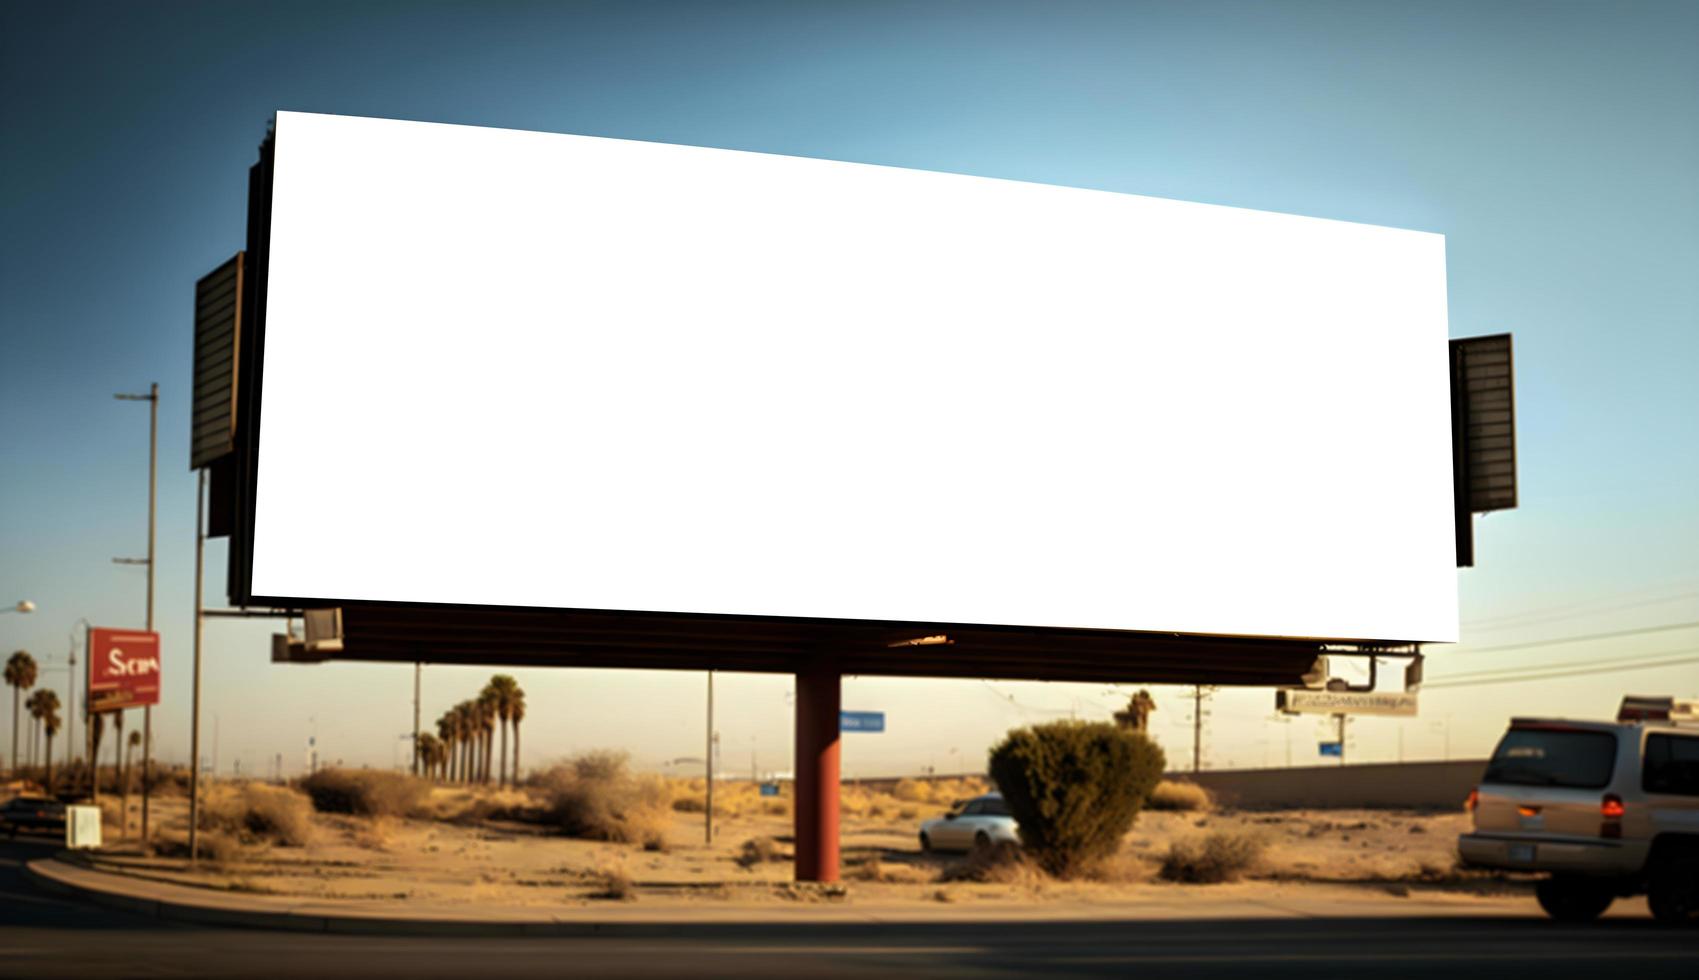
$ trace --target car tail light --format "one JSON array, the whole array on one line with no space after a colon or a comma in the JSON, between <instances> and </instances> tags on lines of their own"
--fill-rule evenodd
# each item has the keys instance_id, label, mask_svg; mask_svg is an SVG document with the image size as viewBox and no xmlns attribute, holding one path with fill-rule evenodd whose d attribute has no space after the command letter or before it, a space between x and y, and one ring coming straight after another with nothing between
<instances>
[{"instance_id":1,"label":"car tail light","mask_svg":"<svg viewBox=\"0 0 1699 980\"><path fill-rule=\"evenodd\" d=\"M1625 813L1625 807L1620 797L1615 794L1606 794L1602 799L1600 806L1601 824L1600 837L1610 839L1620 839L1622 835L1621 821Z\"/></svg>"},{"instance_id":2,"label":"car tail light","mask_svg":"<svg viewBox=\"0 0 1699 980\"><path fill-rule=\"evenodd\" d=\"M1465 808L1467 812L1472 813L1476 810L1479 804L1479 789L1476 787L1471 789L1465 801Z\"/></svg>"}]
</instances>

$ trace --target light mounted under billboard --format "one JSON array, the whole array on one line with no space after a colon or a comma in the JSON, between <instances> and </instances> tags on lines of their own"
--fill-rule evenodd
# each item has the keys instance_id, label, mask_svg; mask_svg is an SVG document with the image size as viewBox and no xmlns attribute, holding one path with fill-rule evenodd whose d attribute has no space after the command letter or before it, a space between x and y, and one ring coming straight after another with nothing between
<instances>
[{"instance_id":1,"label":"light mounted under billboard","mask_svg":"<svg viewBox=\"0 0 1699 980\"><path fill-rule=\"evenodd\" d=\"M1450 641L1457 634L1444 241L1434 234L1082 189L783 156L597 138L280 112L272 177L251 572L251 595L281 601L380 601L1355 639Z\"/></svg>"}]
</instances>

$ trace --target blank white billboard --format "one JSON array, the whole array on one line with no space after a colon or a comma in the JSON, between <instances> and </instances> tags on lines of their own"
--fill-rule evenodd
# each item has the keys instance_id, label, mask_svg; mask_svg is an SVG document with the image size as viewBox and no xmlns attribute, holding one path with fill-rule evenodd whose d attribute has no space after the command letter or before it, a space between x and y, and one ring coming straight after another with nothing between
<instances>
[{"instance_id":1,"label":"blank white billboard","mask_svg":"<svg viewBox=\"0 0 1699 980\"><path fill-rule=\"evenodd\" d=\"M1356 639L1457 639L1444 242L1435 234L1073 188L793 157L610 139L284 112L277 129L252 577L254 594L273 598L399 601Z\"/></svg>"}]
</instances>

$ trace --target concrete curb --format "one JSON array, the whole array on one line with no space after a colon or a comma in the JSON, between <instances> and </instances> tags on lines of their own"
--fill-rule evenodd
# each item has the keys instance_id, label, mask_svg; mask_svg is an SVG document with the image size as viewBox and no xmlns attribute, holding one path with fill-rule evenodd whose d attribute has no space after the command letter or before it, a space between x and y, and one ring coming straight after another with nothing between
<instances>
[{"instance_id":1,"label":"concrete curb","mask_svg":"<svg viewBox=\"0 0 1699 980\"><path fill-rule=\"evenodd\" d=\"M118 890L94 887L63 873L68 870L83 874L106 874L47 858L24 863L24 872L33 884L49 892L66 895L112 909L168 921L233 928L362 935L486 937L508 938L530 936L580 937L601 935L640 936L672 935L688 931L693 923L650 921L637 922L491 921L444 918L402 918L375 915L329 914L308 911L240 909L183 901L141 897Z\"/></svg>"},{"instance_id":2,"label":"concrete curb","mask_svg":"<svg viewBox=\"0 0 1699 980\"><path fill-rule=\"evenodd\" d=\"M777 925L795 933L810 933L840 941L861 927L933 928L954 925L982 928L1001 924L1013 927L1043 920L1090 920L1185 921L1207 918L1278 920L1368 914L1372 917L1405 918L1413 915L1528 916L1527 899L1482 906L1421 905L1402 899L1373 913L1358 901L1272 902L1264 898L1233 898L1207 903L1208 911L1186 907L1196 904L1165 895L1158 901L1092 909L1013 907L996 909L900 910L823 905L811 912L743 909L717 914L694 910L686 917L610 904L606 910L582 909L564 916L542 911L531 918L485 919L425 914L407 917L390 914L321 910L308 900L297 907L247 908L216 904L217 898L202 900L193 887L144 881L94 869L68 855L67 860L44 858L23 863L24 875L39 888L113 909L166 921L228 928L375 936L449 936L466 938L571 937L657 938L698 935L763 937ZM231 896L237 906L255 900Z\"/></svg>"}]
</instances>

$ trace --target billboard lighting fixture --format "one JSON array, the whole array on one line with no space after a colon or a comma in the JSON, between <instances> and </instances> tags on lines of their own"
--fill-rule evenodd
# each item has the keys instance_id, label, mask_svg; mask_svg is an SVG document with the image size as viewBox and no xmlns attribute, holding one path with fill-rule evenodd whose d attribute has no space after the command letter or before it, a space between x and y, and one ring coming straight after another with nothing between
<instances>
[{"instance_id":1,"label":"billboard lighting fixture","mask_svg":"<svg viewBox=\"0 0 1699 980\"><path fill-rule=\"evenodd\" d=\"M896 641L887 644L887 648L897 648L944 645L950 645L954 642L946 635L939 634Z\"/></svg>"}]
</instances>

